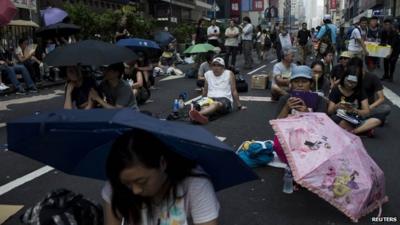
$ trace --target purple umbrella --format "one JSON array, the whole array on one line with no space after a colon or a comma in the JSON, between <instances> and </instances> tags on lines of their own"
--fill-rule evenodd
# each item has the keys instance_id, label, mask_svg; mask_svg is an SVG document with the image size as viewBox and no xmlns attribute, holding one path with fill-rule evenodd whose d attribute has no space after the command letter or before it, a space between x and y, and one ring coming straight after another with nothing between
<instances>
[{"instance_id":1,"label":"purple umbrella","mask_svg":"<svg viewBox=\"0 0 400 225\"><path fill-rule=\"evenodd\" d=\"M46 26L58 23L63 21L68 15L68 13L61 9L57 8L51 8L51 7L44 10L41 10L41 14L44 20L44 22Z\"/></svg>"}]
</instances>

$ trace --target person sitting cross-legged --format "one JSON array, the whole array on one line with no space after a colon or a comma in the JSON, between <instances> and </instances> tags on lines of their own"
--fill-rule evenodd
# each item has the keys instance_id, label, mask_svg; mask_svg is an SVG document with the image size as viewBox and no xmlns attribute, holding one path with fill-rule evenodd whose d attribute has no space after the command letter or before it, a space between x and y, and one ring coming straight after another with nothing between
<instances>
[{"instance_id":1,"label":"person sitting cross-legged","mask_svg":"<svg viewBox=\"0 0 400 225\"><path fill-rule=\"evenodd\" d=\"M225 114L232 111L233 105L233 101L235 100L237 108L243 110L247 108L240 103L239 96L236 89L236 84L234 74L229 70L225 70L225 63L223 59L217 56L212 62L211 66L211 70L205 73L205 85L203 91L203 96L211 98L213 101L210 105L203 107L199 112L195 109L190 109L189 116L192 121L197 123L204 124L208 123L208 117L217 113L221 114Z\"/></svg>"}]
</instances>

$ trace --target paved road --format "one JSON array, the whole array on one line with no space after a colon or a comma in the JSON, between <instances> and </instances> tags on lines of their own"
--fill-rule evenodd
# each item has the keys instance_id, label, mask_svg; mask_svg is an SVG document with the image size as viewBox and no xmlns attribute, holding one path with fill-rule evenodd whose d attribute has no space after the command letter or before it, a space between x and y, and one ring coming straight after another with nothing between
<instances>
[{"instance_id":1,"label":"paved road","mask_svg":"<svg viewBox=\"0 0 400 225\"><path fill-rule=\"evenodd\" d=\"M227 225L264 225L325 224L329 225L338 224L352 224L350 220L329 204L310 192L302 189L290 195L282 194L282 182L283 170L270 167L255 169L261 178L260 180L244 184L219 192L218 197L221 203L220 224ZM400 169L400 142L398 138L400 131L400 124L397 119L400 115L400 109L395 106L386 126L377 130L375 139L363 138L366 148L372 157L384 171L386 176L387 194L391 201L383 206L383 216L396 217L400 220L400 185L398 173ZM276 103L249 101L243 103L248 106L248 110L232 113L206 125L205 128L217 136L226 137L225 143L235 148L242 142L249 139L264 140L273 138L273 132L267 121L274 118L276 111ZM97 201L102 201L99 194L102 187L102 182L94 180L67 175L56 170L52 170L26 183L20 185L0 195L0 204L21 204L25 206L29 206L40 200L47 192L60 187L67 188L85 195ZM41 91L33 97L20 97L12 96L0 98L0 144L6 143L6 131L3 123L22 116L29 115L36 111L46 111L62 108L63 97L62 86ZM172 99L177 97L181 91L186 91L192 99L200 94L195 89L195 81L188 79L177 79L158 83L159 90L153 92L154 102L143 106L142 109L151 111L162 117L167 116L172 107ZM0 150L0 191L19 178L46 166L9 151ZM241 95L254 96L270 96L269 90L252 90ZM385 84L393 93L395 99L400 92L399 82L391 84ZM271 71L273 57L257 66L268 65L256 73ZM360 220L359 224L373 224L370 217L378 215L376 211ZM19 224L18 219L21 212L4 224L10 225ZM250 75L246 75L246 80L250 81ZM241 71L244 75L250 71ZM244 61L239 59L239 65ZM236 174L227 174L228 177Z\"/></svg>"}]
</instances>

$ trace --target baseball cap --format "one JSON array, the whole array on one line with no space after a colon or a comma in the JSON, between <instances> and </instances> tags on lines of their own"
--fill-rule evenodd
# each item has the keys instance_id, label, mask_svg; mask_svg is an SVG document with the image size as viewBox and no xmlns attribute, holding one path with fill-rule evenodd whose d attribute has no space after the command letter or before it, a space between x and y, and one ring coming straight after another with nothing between
<instances>
[{"instance_id":1,"label":"baseball cap","mask_svg":"<svg viewBox=\"0 0 400 225\"><path fill-rule=\"evenodd\" d=\"M352 58L352 56L351 52L347 51L343 51L340 55L339 59L340 58Z\"/></svg>"},{"instance_id":2,"label":"baseball cap","mask_svg":"<svg viewBox=\"0 0 400 225\"><path fill-rule=\"evenodd\" d=\"M217 58L213 59L212 64L217 63L223 66L225 66L225 64L224 60L220 57L215 57Z\"/></svg>"},{"instance_id":3,"label":"baseball cap","mask_svg":"<svg viewBox=\"0 0 400 225\"><path fill-rule=\"evenodd\" d=\"M304 78L312 80L311 69L310 67L302 65L303 66L297 66L292 69L292 72L290 80L292 81L293 80L299 78Z\"/></svg>"}]
</instances>

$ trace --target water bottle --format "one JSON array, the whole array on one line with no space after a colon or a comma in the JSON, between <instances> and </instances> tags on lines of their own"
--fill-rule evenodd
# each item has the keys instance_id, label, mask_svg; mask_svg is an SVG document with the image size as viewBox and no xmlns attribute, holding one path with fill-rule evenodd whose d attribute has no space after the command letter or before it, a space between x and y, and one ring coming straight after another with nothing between
<instances>
[{"instance_id":1,"label":"water bottle","mask_svg":"<svg viewBox=\"0 0 400 225\"><path fill-rule=\"evenodd\" d=\"M176 115L179 111L179 103L178 99L174 99L173 107L173 111Z\"/></svg>"},{"instance_id":2,"label":"water bottle","mask_svg":"<svg viewBox=\"0 0 400 225\"><path fill-rule=\"evenodd\" d=\"M287 194L289 194L293 193L293 177L290 168L286 167L285 169L285 173L283 179L284 182L283 187L283 192Z\"/></svg>"}]
</instances>

